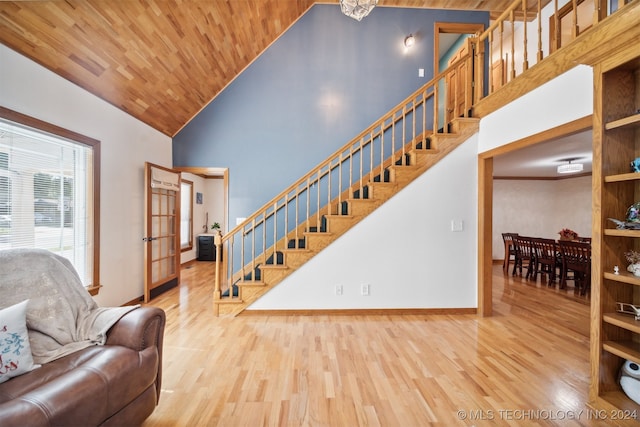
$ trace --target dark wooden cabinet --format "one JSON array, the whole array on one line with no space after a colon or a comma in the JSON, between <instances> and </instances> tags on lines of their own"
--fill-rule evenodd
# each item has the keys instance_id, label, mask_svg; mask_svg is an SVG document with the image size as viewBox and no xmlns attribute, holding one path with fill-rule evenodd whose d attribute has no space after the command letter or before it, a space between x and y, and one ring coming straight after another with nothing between
<instances>
[{"instance_id":1,"label":"dark wooden cabinet","mask_svg":"<svg viewBox=\"0 0 640 427\"><path fill-rule=\"evenodd\" d=\"M216 254L214 242L214 236L202 235L198 237L198 245L197 249L198 253L197 259L200 261L216 261ZM220 258L222 261L222 255Z\"/></svg>"}]
</instances>

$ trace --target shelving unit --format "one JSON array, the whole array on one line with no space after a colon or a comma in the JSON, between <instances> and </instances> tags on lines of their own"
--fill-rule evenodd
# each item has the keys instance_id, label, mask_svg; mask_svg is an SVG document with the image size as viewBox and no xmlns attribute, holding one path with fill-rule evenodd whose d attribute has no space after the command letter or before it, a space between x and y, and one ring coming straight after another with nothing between
<instances>
[{"instance_id":1,"label":"shelving unit","mask_svg":"<svg viewBox=\"0 0 640 427\"><path fill-rule=\"evenodd\" d=\"M629 207L640 200L640 173L631 172L630 162L640 155L640 55L636 51L613 54L594 67L595 90L594 111L593 206L591 346L592 376L590 392L590 405L598 409L613 410L634 410L640 412L640 406L627 397L620 387L618 381L619 371L626 358L640 364L640 323L631 315L616 312L616 301L640 305L640 278L626 271L628 263L623 254L631 249L640 250L640 230L617 229L615 224L609 218L623 220ZM614 266L619 266L620 274L614 274Z\"/></svg>"}]
</instances>

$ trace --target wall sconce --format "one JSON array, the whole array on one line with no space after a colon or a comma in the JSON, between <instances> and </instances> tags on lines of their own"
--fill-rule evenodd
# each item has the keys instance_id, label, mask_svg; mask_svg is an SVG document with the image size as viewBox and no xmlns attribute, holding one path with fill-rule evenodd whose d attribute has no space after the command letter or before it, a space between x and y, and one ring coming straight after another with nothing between
<instances>
[{"instance_id":1,"label":"wall sconce","mask_svg":"<svg viewBox=\"0 0 640 427\"><path fill-rule=\"evenodd\" d=\"M560 164L557 168L557 172L561 174L582 172L583 168L583 164L579 163L571 163L574 161L579 159L576 158L571 158L567 159L563 159L562 161L567 163Z\"/></svg>"},{"instance_id":2,"label":"wall sconce","mask_svg":"<svg viewBox=\"0 0 640 427\"><path fill-rule=\"evenodd\" d=\"M404 40L404 46L407 48L411 48L415 43L415 37L411 34L409 34Z\"/></svg>"}]
</instances>

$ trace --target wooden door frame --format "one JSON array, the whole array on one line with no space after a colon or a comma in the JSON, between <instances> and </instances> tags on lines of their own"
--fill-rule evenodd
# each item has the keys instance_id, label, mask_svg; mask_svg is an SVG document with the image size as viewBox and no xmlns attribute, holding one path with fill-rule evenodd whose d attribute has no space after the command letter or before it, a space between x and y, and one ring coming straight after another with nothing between
<instances>
[{"instance_id":1,"label":"wooden door frame","mask_svg":"<svg viewBox=\"0 0 640 427\"><path fill-rule=\"evenodd\" d=\"M439 53L440 34L444 33L453 34L481 34L485 28L484 24L480 23L460 23L440 22L436 22L434 32L434 75L436 75L440 72L439 67L439 61L440 51Z\"/></svg>"},{"instance_id":2,"label":"wooden door frame","mask_svg":"<svg viewBox=\"0 0 640 427\"><path fill-rule=\"evenodd\" d=\"M229 168L224 168L221 172L220 168L198 167L175 167L174 170L178 171L191 173L202 177L206 179L213 179L211 178L223 179L224 192L223 205L224 217L223 221L224 227L222 228L228 232L230 230L229 226L228 203L229 173Z\"/></svg>"},{"instance_id":3,"label":"wooden door frame","mask_svg":"<svg viewBox=\"0 0 640 427\"><path fill-rule=\"evenodd\" d=\"M589 115L521 139L512 142L479 154L478 159L478 297L478 308L477 312L480 316L487 317L492 315L492 270L493 259L492 252L493 230L493 158L500 155L536 144L567 136L593 128L593 115Z\"/></svg>"}]
</instances>

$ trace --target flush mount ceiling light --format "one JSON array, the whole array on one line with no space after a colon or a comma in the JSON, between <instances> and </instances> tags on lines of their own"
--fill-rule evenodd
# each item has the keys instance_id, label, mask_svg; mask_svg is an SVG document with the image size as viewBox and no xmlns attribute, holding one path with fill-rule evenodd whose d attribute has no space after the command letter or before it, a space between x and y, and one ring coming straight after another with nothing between
<instances>
[{"instance_id":1,"label":"flush mount ceiling light","mask_svg":"<svg viewBox=\"0 0 640 427\"><path fill-rule=\"evenodd\" d=\"M581 163L571 163L574 161L578 159L572 158L570 159L565 159L561 161L568 162L562 164L557 167L557 172L561 174L565 174L581 172L583 169L583 164Z\"/></svg>"},{"instance_id":2,"label":"flush mount ceiling light","mask_svg":"<svg viewBox=\"0 0 640 427\"><path fill-rule=\"evenodd\" d=\"M415 43L415 37L411 34L404 39L404 45L407 49L408 48L412 47Z\"/></svg>"},{"instance_id":3,"label":"flush mount ceiling light","mask_svg":"<svg viewBox=\"0 0 640 427\"><path fill-rule=\"evenodd\" d=\"M370 13L373 8L377 5L378 0L340 0L341 9L343 14L356 20L360 21Z\"/></svg>"}]
</instances>

